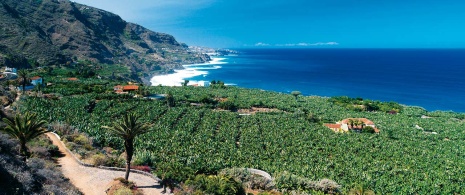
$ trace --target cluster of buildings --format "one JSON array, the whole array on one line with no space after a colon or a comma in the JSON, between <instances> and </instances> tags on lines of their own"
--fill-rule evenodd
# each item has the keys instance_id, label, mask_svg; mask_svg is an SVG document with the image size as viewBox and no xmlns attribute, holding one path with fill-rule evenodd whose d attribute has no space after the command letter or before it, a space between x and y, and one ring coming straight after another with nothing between
<instances>
[{"instance_id":1,"label":"cluster of buildings","mask_svg":"<svg viewBox=\"0 0 465 195\"><path fill-rule=\"evenodd\" d=\"M368 126L373 128L375 133L379 133L380 131L379 130L374 123L374 122L366 118L347 118L334 124L331 124L327 123L323 125L325 126L332 130L336 132L342 132L355 131L360 132L363 128Z\"/></svg>"}]
</instances>

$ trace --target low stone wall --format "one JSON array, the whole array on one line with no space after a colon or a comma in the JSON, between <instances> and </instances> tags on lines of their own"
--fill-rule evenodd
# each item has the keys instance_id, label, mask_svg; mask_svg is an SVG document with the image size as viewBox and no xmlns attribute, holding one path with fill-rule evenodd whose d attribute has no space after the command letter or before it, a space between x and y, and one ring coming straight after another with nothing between
<instances>
[{"instance_id":1,"label":"low stone wall","mask_svg":"<svg viewBox=\"0 0 465 195\"><path fill-rule=\"evenodd\" d=\"M53 132L50 133L57 137L60 143L65 149L74 159L76 162L82 166L88 167L92 167L102 169L114 171L126 171L126 169L124 168L114 167L100 166L96 166L89 164L83 162L72 153L61 140L60 136L57 134ZM130 172L144 175L148 176L159 182L161 182L161 179L153 175L153 174L138 170L131 169Z\"/></svg>"},{"instance_id":2,"label":"low stone wall","mask_svg":"<svg viewBox=\"0 0 465 195\"><path fill-rule=\"evenodd\" d=\"M250 172L250 173L262 176L270 180L273 180L270 174L264 171L256 169L248 168L244 168L245 170Z\"/></svg>"}]
</instances>

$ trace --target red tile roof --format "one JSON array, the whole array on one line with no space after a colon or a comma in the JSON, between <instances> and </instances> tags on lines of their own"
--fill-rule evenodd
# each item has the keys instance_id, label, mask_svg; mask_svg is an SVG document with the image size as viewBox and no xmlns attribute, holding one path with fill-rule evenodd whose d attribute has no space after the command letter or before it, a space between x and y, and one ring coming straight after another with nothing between
<instances>
[{"instance_id":1,"label":"red tile roof","mask_svg":"<svg viewBox=\"0 0 465 195\"><path fill-rule=\"evenodd\" d=\"M76 78L68 78L67 80L72 81L76 81L80 79Z\"/></svg>"},{"instance_id":2,"label":"red tile roof","mask_svg":"<svg viewBox=\"0 0 465 195\"><path fill-rule=\"evenodd\" d=\"M127 86L123 86L123 91L138 90L139 88L139 86L135 85L125 85Z\"/></svg>"},{"instance_id":3,"label":"red tile roof","mask_svg":"<svg viewBox=\"0 0 465 195\"><path fill-rule=\"evenodd\" d=\"M325 126L332 129L337 129L341 128L341 124L324 124L324 126Z\"/></svg>"},{"instance_id":4,"label":"red tile roof","mask_svg":"<svg viewBox=\"0 0 465 195\"><path fill-rule=\"evenodd\" d=\"M39 76L35 76L29 79L34 80L38 80L42 78Z\"/></svg>"}]
</instances>

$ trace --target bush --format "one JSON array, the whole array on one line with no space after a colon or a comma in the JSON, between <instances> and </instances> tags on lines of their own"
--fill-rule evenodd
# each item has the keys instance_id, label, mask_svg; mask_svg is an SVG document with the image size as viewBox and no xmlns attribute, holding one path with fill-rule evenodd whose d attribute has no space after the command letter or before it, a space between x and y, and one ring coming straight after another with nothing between
<instances>
[{"instance_id":1,"label":"bush","mask_svg":"<svg viewBox=\"0 0 465 195\"><path fill-rule=\"evenodd\" d=\"M186 185L192 187L195 193L202 192L201 194L218 194L241 195L245 195L245 191L241 184L235 181L231 178L222 176L208 176L201 174L203 175L197 175L194 179L186 181Z\"/></svg>"},{"instance_id":2,"label":"bush","mask_svg":"<svg viewBox=\"0 0 465 195\"><path fill-rule=\"evenodd\" d=\"M56 157L60 155L62 153L59 150L58 146L51 144L47 146L47 149L50 154L52 157Z\"/></svg>"},{"instance_id":3,"label":"bush","mask_svg":"<svg viewBox=\"0 0 465 195\"><path fill-rule=\"evenodd\" d=\"M74 150L77 146L78 145L73 142L66 142L65 145L69 150Z\"/></svg>"},{"instance_id":4,"label":"bush","mask_svg":"<svg viewBox=\"0 0 465 195\"><path fill-rule=\"evenodd\" d=\"M171 163L167 162L166 163L162 163L158 164L155 172L156 176L163 180L172 181L176 183L182 182L185 181L195 173L191 168L187 167L180 163L175 162Z\"/></svg>"},{"instance_id":5,"label":"bush","mask_svg":"<svg viewBox=\"0 0 465 195\"><path fill-rule=\"evenodd\" d=\"M121 187L115 191L113 195L133 195L133 194L132 190L126 187L123 186Z\"/></svg>"},{"instance_id":6,"label":"bush","mask_svg":"<svg viewBox=\"0 0 465 195\"><path fill-rule=\"evenodd\" d=\"M48 149L44 147L34 147L30 148L30 151L32 155L32 157L36 157L40 158L49 159L51 158L51 155Z\"/></svg>"},{"instance_id":7,"label":"bush","mask_svg":"<svg viewBox=\"0 0 465 195\"><path fill-rule=\"evenodd\" d=\"M76 132L76 129L68 124L64 123L56 122L53 123L48 126L55 131L58 135L61 135L59 136L74 134L72 133Z\"/></svg>"},{"instance_id":8,"label":"bush","mask_svg":"<svg viewBox=\"0 0 465 195\"><path fill-rule=\"evenodd\" d=\"M74 138L73 142L80 145L85 145L90 143L87 137L82 134L78 135L78 136Z\"/></svg>"},{"instance_id":9,"label":"bush","mask_svg":"<svg viewBox=\"0 0 465 195\"><path fill-rule=\"evenodd\" d=\"M107 156L106 156L103 154L96 154L91 157L91 161L94 166L106 166L108 164L108 160Z\"/></svg>"},{"instance_id":10,"label":"bush","mask_svg":"<svg viewBox=\"0 0 465 195\"><path fill-rule=\"evenodd\" d=\"M133 159L133 164L136 165L144 165L153 166L153 162L155 162L155 158L151 151L142 150L135 153Z\"/></svg>"},{"instance_id":11,"label":"bush","mask_svg":"<svg viewBox=\"0 0 465 195\"><path fill-rule=\"evenodd\" d=\"M375 133L375 129L373 127L369 126L365 126L362 131L364 133Z\"/></svg>"},{"instance_id":12,"label":"bush","mask_svg":"<svg viewBox=\"0 0 465 195\"><path fill-rule=\"evenodd\" d=\"M220 171L218 175L221 176L230 177L234 179L236 181L243 184L244 187L251 189L267 190L271 190L274 189L275 184L270 180L259 175L252 174L248 171L246 169L238 168L232 168L230 169L224 169Z\"/></svg>"},{"instance_id":13,"label":"bush","mask_svg":"<svg viewBox=\"0 0 465 195\"><path fill-rule=\"evenodd\" d=\"M291 174L287 172L284 172L277 175L275 179L276 185L279 190L288 191L292 191L296 190L306 192L318 191L323 192L327 194L334 194L339 193L341 186L335 182L331 180L327 179L323 179L319 181L312 181L306 178L301 177Z\"/></svg>"},{"instance_id":14,"label":"bush","mask_svg":"<svg viewBox=\"0 0 465 195\"><path fill-rule=\"evenodd\" d=\"M220 108L226 110L235 110L237 109L237 105L232 101L234 100L229 100L227 101L221 102L218 104L218 108Z\"/></svg>"}]
</instances>

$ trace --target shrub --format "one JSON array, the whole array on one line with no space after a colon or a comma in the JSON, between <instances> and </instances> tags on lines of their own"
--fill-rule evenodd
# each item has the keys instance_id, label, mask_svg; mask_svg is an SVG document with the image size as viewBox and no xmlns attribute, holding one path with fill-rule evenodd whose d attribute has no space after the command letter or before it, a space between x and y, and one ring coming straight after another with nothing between
<instances>
[{"instance_id":1,"label":"shrub","mask_svg":"<svg viewBox=\"0 0 465 195\"><path fill-rule=\"evenodd\" d=\"M106 157L104 154L96 154L91 157L91 161L94 166L103 166L107 165L108 161L107 155Z\"/></svg>"},{"instance_id":2,"label":"shrub","mask_svg":"<svg viewBox=\"0 0 465 195\"><path fill-rule=\"evenodd\" d=\"M362 186L361 185L357 185L348 192L348 195L375 195L374 191L367 189L366 189Z\"/></svg>"},{"instance_id":3,"label":"shrub","mask_svg":"<svg viewBox=\"0 0 465 195\"><path fill-rule=\"evenodd\" d=\"M155 162L155 158L151 151L142 150L135 153L133 159L133 164L136 165L144 165L153 166L153 162Z\"/></svg>"},{"instance_id":4,"label":"shrub","mask_svg":"<svg viewBox=\"0 0 465 195\"><path fill-rule=\"evenodd\" d=\"M114 195L133 195L133 194L132 190L126 187L122 186L114 192Z\"/></svg>"},{"instance_id":5,"label":"shrub","mask_svg":"<svg viewBox=\"0 0 465 195\"><path fill-rule=\"evenodd\" d=\"M364 133L375 133L375 129L373 127L369 126L365 126L362 131Z\"/></svg>"},{"instance_id":6,"label":"shrub","mask_svg":"<svg viewBox=\"0 0 465 195\"><path fill-rule=\"evenodd\" d=\"M48 151L52 157L56 157L60 155L62 153L59 150L58 146L51 144L46 147Z\"/></svg>"},{"instance_id":7,"label":"shrub","mask_svg":"<svg viewBox=\"0 0 465 195\"><path fill-rule=\"evenodd\" d=\"M50 123L49 128L50 128L54 130L57 134L61 136L65 135L69 135L77 131L76 130L76 129L68 124L59 122L55 122L51 124Z\"/></svg>"},{"instance_id":8,"label":"shrub","mask_svg":"<svg viewBox=\"0 0 465 195\"><path fill-rule=\"evenodd\" d=\"M75 142L77 144L84 145L89 144L89 141L87 137L82 134L78 135L78 136L74 138L73 142Z\"/></svg>"},{"instance_id":9,"label":"shrub","mask_svg":"<svg viewBox=\"0 0 465 195\"><path fill-rule=\"evenodd\" d=\"M45 168L45 164L46 164L44 160L37 158L30 158L29 160L28 158L27 165L33 170L38 170L43 169Z\"/></svg>"},{"instance_id":10,"label":"shrub","mask_svg":"<svg viewBox=\"0 0 465 195\"><path fill-rule=\"evenodd\" d=\"M78 145L73 142L66 142L65 145L69 150L74 150L77 146Z\"/></svg>"},{"instance_id":11,"label":"shrub","mask_svg":"<svg viewBox=\"0 0 465 195\"><path fill-rule=\"evenodd\" d=\"M231 100L227 100L229 101L220 102L218 105L218 109L219 108L226 110L235 110L237 109L237 105Z\"/></svg>"},{"instance_id":12,"label":"shrub","mask_svg":"<svg viewBox=\"0 0 465 195\"><path fill-rule=\"evenodd\" d=\"M36 157L41 158L50 159L51 155L47 148L43 147L36 147L38 146L30 148L30 151L32 155L32 157Z\"/></svg>"},{"instance_id":13,"label":"shrub","mask_svg":"<svg viewBox=\"0 0 465 195\"><path fill-rule=\"evenodd\" d=\"M270 190L274 189L275 184L270 180L259 175L252 174L248 171L246 169L238 168L233 168L229 169L224 169L220 171L218 175L221 176L231 177L232 178L236 181L243 184L244 187L251 189Z\"/></svg>"},{"instance_id":14,"label":"shrub","mask_svg":"<svg viewBox=\"0 0 465 195\"><path fill-rule=\"evenodd\" d=\"M186 185L193 187L195 194L199 191L203 192L200 194L220 194L241 195L245 195L245 191L241 184L235 181L231 178L222 176L209 176L201 174L202 175L197 175L194 179L186 181Z\"/></svg>"},{"instance_id":15,"label":"shrub","mask_svg":"<svg viewBox=\"0 0 465 195\"><path fill-rule=\"evenodd\" d=\"M171 163L167 162L166 163L162 163L158 164L155 172L156 176L163 180L170 181L177 183L185 181L195 173L191 168L183 165L183 164L176 162Z\"/></svg>"},{"instance_id":16,"label":"shrub","mask_svg":"<svg viewBox=\"0 0 465 195\"><path fill-rule=\"evenodd\" d=\"M301 177L291 174L287 172L282 173L278 174L274 181L276 182L276 185L279 190L288 191L298 190L300 191L307 192L318 191L323 192L329 194L334 194L339 193L341 186L335 182L331 180L327 179L323 179L319 181L312 181L306 178Z\"/></svg>"}]
</instances>

